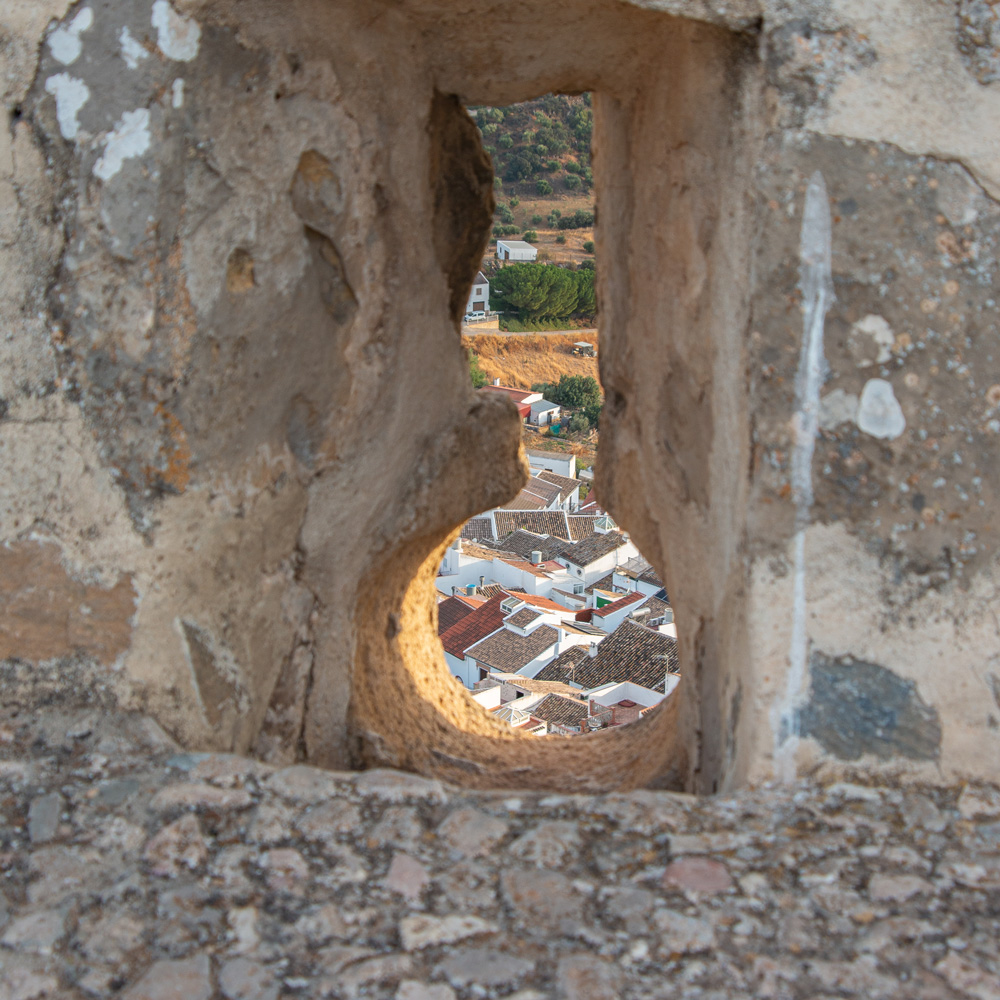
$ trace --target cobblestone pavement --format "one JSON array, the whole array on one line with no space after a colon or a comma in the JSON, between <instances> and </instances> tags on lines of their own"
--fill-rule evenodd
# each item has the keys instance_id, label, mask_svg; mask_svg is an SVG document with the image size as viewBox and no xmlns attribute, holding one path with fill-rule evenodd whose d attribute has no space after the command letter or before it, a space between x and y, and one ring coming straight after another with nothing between
<instances>
[{"instance_id":1,"label":"cobblestone pavement","mask_svg":"<svg viewBox=\"0 0 1000 1000\"><path fill-rule=\"evenodd\" d=\"M846 784L767 788L709 801L651 791L600 797L470 793L390 770L345 775L296 766L281 770L239 757L178 753L148 719L53 708L30 718L0 714L0 999L113 997L135 1000L271 1000L307 997L385 997L412 1000L467 998L744 998L1000 998L1000 793L991 788L903 789Z\"/></svg>"}]
</instances>

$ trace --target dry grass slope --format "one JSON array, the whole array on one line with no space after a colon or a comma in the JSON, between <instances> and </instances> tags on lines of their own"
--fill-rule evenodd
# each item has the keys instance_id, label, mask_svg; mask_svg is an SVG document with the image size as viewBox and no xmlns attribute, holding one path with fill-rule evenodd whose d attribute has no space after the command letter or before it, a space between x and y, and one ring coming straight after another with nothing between
<instances>
[{"instance_id":1,"label":"dry grass slope","mask_svg":"<svg viewBox=\"0 0 1000 1000\"><path fill-rule=\"evenodd\" d=\"M533 384L541 382L557 382L562 374L591 376L599 380L597 359L581 357L571 354L573 342L587 340L596 344L596 335L581 333L563 334L513 335L481 335L463 338L463 346L474 351L479 357L480 368L490 379L500 378L501 384L517 388L529 389Z\"/></svg>"}]
</instances>

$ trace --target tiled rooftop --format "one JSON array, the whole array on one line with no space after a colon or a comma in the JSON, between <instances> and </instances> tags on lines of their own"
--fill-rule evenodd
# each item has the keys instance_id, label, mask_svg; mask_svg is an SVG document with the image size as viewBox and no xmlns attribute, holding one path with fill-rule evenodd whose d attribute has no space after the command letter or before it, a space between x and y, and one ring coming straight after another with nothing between
<instances>
[{"instance_id":1,"label":"tiled rooftop","mask_svg":"<svg viewBox=\"0 0 1000 1000\"><path fill-rule=\"evenodd\" d=\"M506 613L501 607L501 603L509 594L502 590L479 609L464 617L445 631L438 634L445 650L450 654L461 659L468 648L502 626Z\"/></svg>"},{"instance_id":2,"label":"tiled rooftop","mask_svg":"<svg viewBox=\"0 0 1000 1000\"><path fill-rule=\"evenodd\" d=\"M596 655L582 662L576 670L574 682L588 690L610 683L631 682L655 691L663 691L666 672L677 672L679 664L676 639L626 619L614 632L601 642Z\"/></svg>"},{"instance_id":3,"label":"tiled rooftop","mask_svg":"<svg viewBox=\"0 0 1000 1000\"><path fill-rule=\"evenodd\" d=\"M519 529L524 529L540 535L552 535L568 540L569 532L566 514L562 511L554 511L499 509L494 512L498 539L502 541L506 536Z\"/></svg>"},{"instance_id":4,"label":"tiled rooftop","mask_svg":"<svg viewBox=\"0 0 1000 1000\"><path fill-rule=\"evenodd\" d=\"M541 702L531 708L531 715L535 718L557 725L575 728L584 727L589 716L589 708L586 702L576 700L557 694L550 694Z\"/></svg>"},{"instance_id":5,"label":"tiled rooftop","mask_svg":"<svg viewBox=\"0 0 1000 1000\"><path fill-rule=\"evenodd\" d=\"M525 637L505 628L489 636L467 649L468 654L474 658L476 662L493 670L508 673L516 673L556 643L559 634L556 629L546 625L540 625Z\"/></svg>"}]
</instances>

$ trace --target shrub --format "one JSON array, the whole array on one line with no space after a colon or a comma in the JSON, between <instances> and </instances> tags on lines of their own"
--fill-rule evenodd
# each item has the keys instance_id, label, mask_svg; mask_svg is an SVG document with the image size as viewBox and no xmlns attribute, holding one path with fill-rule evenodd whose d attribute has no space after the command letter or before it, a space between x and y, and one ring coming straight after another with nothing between
<instances>
[{"instance_id":1,"label":"shrub","mask_svg":"<svg viewBox=\"0 0 1000 1000\"><path fill-rule=\"evenodd\" d=\"M565 163L565 170L571 174L577 174L581 173L581 165L575 160L571 159Z\"/></svg>"},{"instance_id":2,"label":"shrub","mask_svg":"<svg viewBox=\"0 0 1000 1000\"><path fill-rule=\"evenodd\" d=\"M479 366L479 359L477 355L471 351L468 352L470 377L472 382L473 387L477 389L487 384L488 380L488 376L483 372Z\"/></svg>"},{"instance_id":3,"label":"shrub","mask_svg":"<svg viewBox=\"0 0 1000 1000\"><path fill-rule=\"evenodd\" d=\"M550 182L546 179L537 180L536 187L537 193L542 196L546 196L552 194L553 188Z\"/></svg>"},{"instance_id":4,"label":"shrub","mask_svg":"<svg viewBox=\"0 0 1000 1000\"><path fill-rule=\"evenodd\" d=\"M562 245L566 244L566 236L563 234L559 234L556 238L555 242Z\"/></svg>"},{"instance_id":5,"label":"shrub","mask_svg":"<svg viewBox=\"0 0 1000 1000\"><path fill-rule=\"evenodd\" d=\"M586 433L590 428L591 424L587 417L582 413L576 413L569 419L568 426L568 430L572 433Z\"/></svg>"},{"instance_id":6,"label":"shrub","mask_svg":"<svg viewBox=\"0 0 1000 1000\"><path fill-rule=\"evenodd\" d=\"M512 148L513 144L513 139L507 134L505 134L500 136L497 142L498 148L506 150Z\"/></svg>"},{"instance_id":7,"label":"shrub","mask_svg":"<svg viewBox=\"0 0 1000 1000\"><path fill-rule=\"evenodd\" d=\"M574 174L568 174L564 179L564 183L567 190L575 190L580 188L582 184L580 177Z\"/></svg>"},{"instance_id":8,"label":"shrub","mask_svg":"<svg viewBox=\"0 0 1000 1000\"><path fill-rule=\"evenodd\" d=\"M536 214L532 215L530 221L532 225L537 226L542 224L544 220L542 216Z\"/></svg>"},{"instance_id":9,"label":"shrub","mask_svg":"<svg viewBox=\"0 0 1000 1000\"><path fill-rule=\"evenodd\" d=\"M593 241L585 241L583 244L583 249L585 253L592 254L595 252L595 245Z\"/></svg>"},{"instance_id":10,"label":"shrub","mask_svg":"<svg viewBox=\"0 0 1000 1000\"><path fill-rule=\"evenodd\" d=\"M509 205L511 209L518 207L520 203L519 197L515 195L511 197L509 201Z\"/></svg>"},{"instance_id":11,"label":"shrub","mask_svg":"<svg viewBox=\"0 0 1000 1000\"><path fill-rule=\"evenodd\" d=\"M495 175L493 183L494 189L498 191L502 189L503 183L502 179Z\"/></svg>"},{"instance_id":12,"label":"shrub","mask_svg":"<svg viewBox=\"0 0 1000 1000\"><path fill-rule=\"evenodd\" d=\"M523 239L527 242L531 243L536 242L538 238L538 233L534 230L526 230L523 235Z\"/></svg>"},{"instance_id":13,"label":"shrub","mask_svg":"<svg viewBox=\"0 0 1000 1000\"><path fill-rule=\"evenodd\" d=\"M560 168L560 164L558 160L551 159L545 164L545 168L547 172L552 173L558 171Z\"/></svg>"},{"instance_id":14,"label":"shrub","mask_svg":"<svg viewBox=\"0 0 1000 1000\"><path fill-rule=\"evenodd\" d=\"M498 203L495 214L502 223L513 223L514 219L513 213L509 207L502 203Z\"/></svg>"}]
</instances>

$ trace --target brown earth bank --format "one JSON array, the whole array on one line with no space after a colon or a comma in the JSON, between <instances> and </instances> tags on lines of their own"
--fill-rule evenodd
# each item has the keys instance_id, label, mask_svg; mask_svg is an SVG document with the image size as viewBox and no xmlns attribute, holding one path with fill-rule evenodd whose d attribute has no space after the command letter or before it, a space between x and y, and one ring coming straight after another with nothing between
<instances>
[{"instance_id":1,"label":"brown earth bank","mask_svg":"<svg viewBox=\"0 0 1000 1000\"><path fill-rule=\"evenodd\" d=\"M582 331L572 331L567 333L542 333L535 335L482 334L462 337L463 346L478 355L480 368L490 379L499 378L503 385L524 389L541 382L558 382L561 375L574 375L591 376L599 381L598 363L596 358L588 358L571 354L574 342L586 340L597 345L596 333L587 334Z\"/></svg>"}]
</instances>

